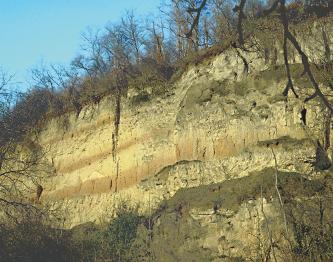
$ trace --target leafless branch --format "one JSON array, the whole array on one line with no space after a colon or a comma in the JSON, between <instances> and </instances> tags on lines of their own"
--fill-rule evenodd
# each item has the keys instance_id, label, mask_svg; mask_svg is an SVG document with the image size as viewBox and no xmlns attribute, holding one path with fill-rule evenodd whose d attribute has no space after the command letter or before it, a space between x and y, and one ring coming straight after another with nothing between
<instances>
[{"instance_id":1,"label":"leafless branch","mask_svg":"<svg viewBox=\"0 0 333 262\"><path fill-rule=\"evenodd\" d=\"M207 0L203 0L200 5L199 7L195 8L190 8L190 7L186 10L190 13L196 13L195 17L192 23L191 24L190 30L185 34L187 38L191 38L193 31L198 25L201 13L207 2Z\"/></svg>"}]
</instances>

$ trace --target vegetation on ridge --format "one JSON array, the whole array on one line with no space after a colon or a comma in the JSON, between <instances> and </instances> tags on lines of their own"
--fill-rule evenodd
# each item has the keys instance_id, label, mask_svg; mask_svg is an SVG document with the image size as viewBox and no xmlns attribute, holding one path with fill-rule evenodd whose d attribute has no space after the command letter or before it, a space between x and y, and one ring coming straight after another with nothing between
<instances>
[{"instance_id":1,"label":"vegetation on ridge","mask_svg":"<svg viewBox=\"0 0 333 262\"><path fill-rule=\"evenodd\" d=\"M310 4L302 4L298 1L290 5L285 0L261 1L213 1L172 0L165 6L164 15L160 22L150 21L146 27L132 12L128 12L120 22L106 27L103 33L93 33L83 36L87 47L68 67L54 66L33 70L34 84L26 94L15 94L7 87L12 78L4 74L0 76L0 206L4 216L10 220L0 224L0 261L42 261L46 259L58 261L149 261L164 256L170 261L185 258L192 260L212 259L210 251L188 240L200 238L206 231L190 214L191 209L210 210L209 215L221 215L225 209L237 212L244 203L257 199L263 201L263 197L285 213L292 236L283 235L289 246L275 236L253 248L257 251L257 260L266 261L274 258L276 249L294 261L307 259L322 261L332 260L332 223L330 204L332 192L332 180L330 172L321 180L309 180L297 173L283 172L276 169L267 169L238 180L194 188L179 190L172 199L165 201L153 216L146 218L138 215L137 210L126 207L119 210L116 218L103 227L87 225L67 231L54 228L48 224L48 214L44 214L39 205L39 193L32 202L25 199L25 192L34 185L40 188L36 174L41 170L43 154L36 145L24 158L19 142L26 141L26 135L34 129L38 132L39 125L50 118L73 112L79 117L82 109L87 105L98 105L104 96L111 96L112 102L110 109L114 117L113 146L113 159L117 164L117 140L124 98L132 91L131 100L133 106L169 92L173 83L189 66L203 62L228 49L233 50L244 65L243 75L248 74L251 66L244 54L253 52L264 58L266 65L273 68L257 74L259 81L267 79L288 80L283 93L285 97L291 92L297 97L304 98L305 102L318 98L327 110L330 120L333 109L329 93L333 90L332 63L327 24L331 25L331 17L311 20L310 15L324 10L326 15L332 9L331 0L326 7ZM297 28L312 27L314 20L321 23L323 53L312 59L304 52L293 31ZM237 96L247 96L247 83L240 81L232 85ZM284 69L278 63L278 54L282 48ZM296 56L301 57L301 64L296 64ZM22 211L27 217L22 216L18 211ZM207 102L207 96L200 101ZM282 193L282 200L276 201ZM32 146L36 141L28 141ZM218 90L225 96L224 90Z\"/></svg>"}]
</instances>

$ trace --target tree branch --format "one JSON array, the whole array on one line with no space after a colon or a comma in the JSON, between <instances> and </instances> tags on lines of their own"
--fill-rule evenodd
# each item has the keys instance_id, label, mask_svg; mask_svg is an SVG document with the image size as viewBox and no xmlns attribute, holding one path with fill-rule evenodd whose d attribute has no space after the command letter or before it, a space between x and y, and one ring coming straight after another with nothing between
<instances>
[{"instance_id":1,"label":"tree branch","mask_svg":"<svg viewBox=\"0 0 333 262\"><path fill-rule=\"evenodd\" d=\"M192 23L189 31L185 34L186 38L191 38L193 31L198 25L201 13L207 2L207 0L203 0L198 8L190 8L187 10L190 14L191 13L195 12L196 14L196 15Z\"/></svg>"}]
</instances>

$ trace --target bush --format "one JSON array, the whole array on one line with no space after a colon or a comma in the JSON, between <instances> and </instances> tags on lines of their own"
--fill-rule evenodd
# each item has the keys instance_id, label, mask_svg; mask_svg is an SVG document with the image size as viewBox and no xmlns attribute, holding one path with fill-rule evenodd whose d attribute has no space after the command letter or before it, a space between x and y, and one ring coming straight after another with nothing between
<instances>
[{"instance_id":1,"label":"bush","mask_svg":"<svg viewBox=\"0 0 333 262\"><path fill-rule=\"evenodd\" d=\"M80 261L80 254L76 248L72 244L68 233L61 230L53 229L40 222L34 221L26 221L14 226L2 226L0 230L1 235L0 238L0 261L12 262L10 261L21 262L32 261L39 262L48 261L52 262L71 261Z\"/></svg>"},{"instance_id":2,"label":"bush","mask_svg":"<svg viewBox=\"0 0 333 262\"><path fill-rule=\"evenodd\" d=\"M74 227L71 231L71 237L75 247L79 250L81 257L84 257L83 261L139 261L138 256L142 253L141 242L136 240L138 227L143 219L137 214L136 209L130 208L123 204L117 211L117 217L113 219L106 225L97 226L92 223L88 223Z\"/></svg>"},{"instance_id":3,"label":"bush","mask_svg":"<svg viewBox=\"0 0 333 262\"><path fill-rule=\"evenodd\" d=\"M96 261L97 258L105 257L105 241L104 232L103 228L97 226L93 223L89 222L89 223L82 224L75 227L71 230L71 239L73 243L80 251L80 256L83 258L82 261Z\"/></svg>"},{"instance_id":4,"label":"bush","mask_svg":"<svg viewBox=\"0 0 333 262\"><path fill-rule=\"evenodd\" d=\"M148 88L152 88L152 95L160 95L166 93L166 86L171 78L174 72L174 68L166 63L160 63L153 59L149 58L145 58L140 64L136 66L135 74L130 77L129 81L129 85L140 92L144 91Z\"/></svg>"},{"instance_id":5,"label":"bush","mask_svg":"<svg viewBox=\"0 0 333 262\"><path fill-rule=\"evenodd\" d=\"M126 209L119 210L116 218L107 226L105 234L107 242L106 245L106 253L111 261L132 261L135 255L130 251L134 240L136 239L137 229L140 223L141 219L136 212L133 212L133 210Z\"/></svg>"},{"instance_id":6,"label":"bush","mask_svg":"<svg viewBox=\"0 0 333 262\"><path fill-rule=\"evenodd\" d=\"M146 91L143 91L141 92L137 95L133 96L131 100L131 104L134 106L140 105L141 103L148 102L150 100L150 96L149 95Z\"/></svg>"},{"instance_id":7,"label":"bush","mask_svg":"<svg viewBox=\"0 0 333 262\"><path fill-rule=\"evenodd\" d=\"M52 95L50 91L46 89L33 89L16 104L15 106L4 118L0 119L0 128L2 133L0 139L0 146L10 141L14 141L18 142L22 139L29 129L36 126L43 118L49 110L50 106L50 102L52 99Z\"/></svg>"},{"instance_id":8,"label":"bush","mask_svg":"<svg viewBox=\"0 0 333 262\"><path fill-rule=\"evenodd\" d=\"M305 12L311 15L314 14L319 17L326 16L331 10L332 12L333 6L332 1L328 0L308 0L305 6Z\"/></svg>"},{"instance_id":9,"label":"bush","mask_svg":"<svg viewBox=\"0 0 333 262\"><path fill-rule=\"evenodd\" d=\"M117 210L117 217L113 219L107 225L96 225L92 222L77 226L70 230L55 229L39 219L29 216L22 218L21 222L14 224L0 225L0 262L23 262L30 261L39 262L50 261L50 262L75 261L139 261L138 256L143 256L142 250L144 250L140 241L136 240L138 227L142 221L135 208L130 208L124 204Z\"/></svg>"}]
</instances>

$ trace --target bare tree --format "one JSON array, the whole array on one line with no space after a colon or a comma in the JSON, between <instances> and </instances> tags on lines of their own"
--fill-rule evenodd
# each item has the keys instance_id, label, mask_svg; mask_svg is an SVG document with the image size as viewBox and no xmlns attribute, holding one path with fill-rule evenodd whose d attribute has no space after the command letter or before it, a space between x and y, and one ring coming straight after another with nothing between
<instances>
[{"instance_id":1,"label":"bare tree","mask_svg":"<svg viewBox=\"0 0 333 262\"><path fill-rule=\"evenodd\" d=\"M188 47L195 51L197 51L204 41L201 40L202 31L209 32L206 30L202 30L200 21L204 16L204 10L210 1L204 0L200 2L193 0L172 0L174 8L178 13L178 23L183 26L181 31L179 32L182 33L181 37L184 37L189 40L190 45ZM205 33L204 36L205 39ZM207 18L206 21L207 23Z\"/></svg>"},{"instance_id":2,"label":"bare tree","mask_svg":"<svg viewBox=\"0 0 333 262\"><path fill-rule=\"evenodd\" d=\"M298 95L295 90L293 82L293 77L291 73L288 50L289 50L288 44L291 44L291 47L294 48L301 59L305 76L306 74L314 90L313 94L304 100L306 102L317 97L318 97L331 113L333 113L333 106L323 92L318 83L311 68L309 58L302 48L295 36L290 30L289 25L289 19L286 6L286 0L275 0L268 8L262 11L263 16L268 16L275 12L279 13L280 23L283 28L283 49L284 61L287 77L287 83L283 93L286 96L290 90L298 97ZM244 24L247 18L245 11L248 1L249 0L240 0L238 4L236 4L233 10L238 16L237 30L238 34L238 43L232 43L236 47L240 47L246 51L244 46L247 35L244 34ZM201 12L207 4L207 1L203 0L199 1L198 2L196 7L186 1L188 10L196 14L195 18L192 22L190 29L187 35L188 37L192 34L194 29L198 26L198 22L200 18Z\"/></svg>"},{"instance_id":3,"label":"bare tree","mask_svg":"<svg viewBox=\"0 0 333 262\"><path fill-rule=\"evenodd\" d=\"M92 79L95 79L106 74L110 71L110 65L112 64L113 54L108 53L109 50L106 47L104 39L106 37L104 33L100 30L94 31L92 29L88 29L85 33L82 34L83 44L81 45L82 53L77 56L72 62L72 66L76 69L80 71L82 75L86 75Z\"/></svg>"},{"instance_id":4,"label":"bare tree","mask_svg":"<svg viewBox=\"0 0 333 262\"><path fill-rule=\"evenodd\" d=\"M165 55L165 40L164 27L162 19L160 19L158 24L154 20L150 21L147 21L147 28L148 34L147 38L145 42L146 56L152 58L156 61L160 63L164 63L166 58Z\"/></svg>"},{"instance_id":5,"label":"bare tree","mask_svg":"<svg viewBox=\"0 0 333 262\"><path fill-rule=\"evenodd\" d=\"M140 61L142 54L142 48L144 40L144 34L143 29L140 25L140 21L136 18L134 12L132 11L127 11L125 16L121 19L121 25L122 31L123 33L126 38L130 50L134 53L135 61L139 65Z\"/></svg>"},{"instance_id":6,"label":"bare tree","mask_svg":"<svg viewBox=\"0 0 333 262\"><path fill-rule=\"evenodd\" d=\"M18 102L15 100L17 96L9 87L10 81L13 77L1 72L0 95L0 128L1 132L0 139L0 203L1 217L5 216L12 218L17 219L17 212L30 212L38 210L28 198L28 197L35 189L38 179L37 173L42 174L46 172L45 166L40 164L43 158L43 154L38 145L30 139L26 139L24 135L27 131L27 120L31 120L30 112L26 110L26 103L30 101L32 103L36 101L28 99L22 102L22 97ZM38 107L38 104L30 104L29 107Z\"/></svg>"},{"instance_id":7,"label":"bare tree","mask_svg":"<svg viewBox=\"0 0 333 262\"><path fill-rule=\"evenodd\" d=\"M5 117L6 116L13 101L12 93L8 89L8 85L12 79L13 79L14 75L10 75L6 74L3 70L0 70L0 119Z\"/></svg>"}]
</instances>

